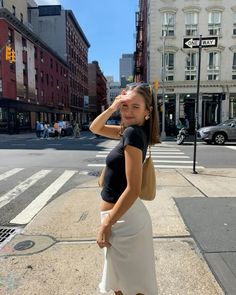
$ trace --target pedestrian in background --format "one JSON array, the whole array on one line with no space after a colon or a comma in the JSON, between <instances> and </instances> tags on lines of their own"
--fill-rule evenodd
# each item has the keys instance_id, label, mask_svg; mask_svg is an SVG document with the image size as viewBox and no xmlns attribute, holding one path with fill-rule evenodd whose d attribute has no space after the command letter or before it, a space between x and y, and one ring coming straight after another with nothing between
<instances>
[{"instance_id":1,"label":"pedestrian in background","mask_svg":"<svg viewBox=\"0 0 236 295\"><path fill-rule=\"evenodd\" d=\"M49 130L48 132L49 124L48 126L47 122L44 123L43 138L46 139L49 137Z\"/></svg>"},{"instance_id":2,"label":"pedestrian in background","mask_svg":"<svg viewBox=\"0 0 236 295\"><path fill-rule=\"evenodd\" d=\"M80 135L80 131L79 124L76 122L74 126L73 132L73 136L74 138L78 138Z\"/></svg>"},{"instance_id":3,"label":"pedestrian in background","mask_svg":"<svg viewBox=\"0 0 236 295\"><path fill-rule=\"evenodd\" d=\"M104 185L101 194L102 198L100 207L101 215L101 224L97 236L97 243L100 248L105 248L105 261L101 283L99 284L100 292L105 293L113 290L116 295L133 295L138 294L153 295L157 295L157 289L152 232L152 225L150 216L145 206L139 197L141 189L142 175L142 167L146 154L148 146L159 142L159 137L158 126L159 122L156 110L154 98L153 94L149 85L145 84L137 84L130 87L115 99L111 106L96 118L92 123L89 129L94 133L113 139L119 140L119 142L106 158L106 165L104 179ZM105 125L110 116L119 109L121 116L121 126L111 125Z\"/></svg>"},{"instance_id":4,"label":"pedestrian in background","mask_svg":"<svg viewBox=\"0 0 236 295\"><path fill-rule=\"evenodd\" d=\"M36 121L35 128L36 135L39 139L40 138L40 134L41 130L40 122L38 121Z\"/></svg>"},{"instance_id":5,"label":"pedestrian in background","mask_svg":"<svg viewBox=\"0 0 236 295\"><path fill-rule=\"evenodd\" d=\"M59 126L57 121L55 121L53 127L54 129L55 139L58 139L59 137Z\"/></svg>"}]
</instances>

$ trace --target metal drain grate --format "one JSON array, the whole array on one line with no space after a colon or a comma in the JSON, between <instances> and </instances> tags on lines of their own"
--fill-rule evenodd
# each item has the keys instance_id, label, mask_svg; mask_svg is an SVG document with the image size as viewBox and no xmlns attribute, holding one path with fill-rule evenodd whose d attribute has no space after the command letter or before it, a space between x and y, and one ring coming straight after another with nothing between
<instances>
[{"instance_id":1,"label":"metal drain grate","mask_svg":"<svg viewBox=\"0 0 236 295\"><path fill-rule=\"evenodd\" d=\"M14 236L20 232L20 228L8 227L0 227L0 249L11 240Z\"/></svg>"}]
</instances>

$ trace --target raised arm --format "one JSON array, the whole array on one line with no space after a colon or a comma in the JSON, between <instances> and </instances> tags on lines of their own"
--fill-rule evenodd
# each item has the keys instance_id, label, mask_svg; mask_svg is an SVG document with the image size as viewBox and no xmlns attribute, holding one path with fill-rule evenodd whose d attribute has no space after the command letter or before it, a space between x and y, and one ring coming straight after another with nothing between
<instances>
[{"instance_id":1,"label":"raised arm","mask_svg":"<svg viewBox=\"0 0 236 295\"><path fill-rule=\"evenodd\" d=\"M103 112L97 117L95 119L91 124L90 126L90 130L94 133L100 135L110 138L115 139L119 139L120 137L121 128L120 126L106 125L106 122L116 110L120 107L121 103L126 101L127 97L123 91L122 94L116 97L111 106Z\"/></svg>"}]
</instances>

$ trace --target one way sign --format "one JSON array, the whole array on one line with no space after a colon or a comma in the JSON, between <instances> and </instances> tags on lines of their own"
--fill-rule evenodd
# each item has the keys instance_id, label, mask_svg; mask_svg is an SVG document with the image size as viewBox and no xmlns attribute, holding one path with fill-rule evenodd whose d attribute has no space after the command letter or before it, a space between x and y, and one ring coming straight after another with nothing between
<instances>
[{"instance_id":1,"label":"one way sign","mask_svg":"<svg viewBox=\"0 0 236 295\"><path fill-rule=\"evenodd\" d=\"M218 45L218 37L202 37L202 41L201 44L203 48L210 47L217 47ZM200 43L200 38L184 38L183 41L183 48L198 48Z\"/></svg>"}]
</instances>

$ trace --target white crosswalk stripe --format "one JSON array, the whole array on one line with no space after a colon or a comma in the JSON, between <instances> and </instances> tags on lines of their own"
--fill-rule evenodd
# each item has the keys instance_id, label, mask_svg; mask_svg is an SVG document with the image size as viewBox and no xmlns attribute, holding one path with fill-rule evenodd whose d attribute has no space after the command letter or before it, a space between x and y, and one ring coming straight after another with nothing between
<instances>
[{"instance_id":1,"label":"white crosswalk stripe","mask_svg":"<svg viewBox=\"0 0 236 295\"><path fill-rule=\"evenodd\" d=\"M58 178L48 187L30 203L24 210L13 219L9 222L11 223L18 224L27 224L46 204L57 192L77 171L71 170L67 170Z\"/></svg>"},{"instance_id":2,"label":"white crosswalk stripe","mask_svg":"<svg viewBox=\"0 0 236 295\"><path fill-rule=\"evenodd\" d=\"M224 146L227 148L231 149L236 150L236 146Z\"/></svg>"},{"instance_id":3,"label":"white crosswalk stripe","mask_svg":"<svg viewBox=\"0 0 236 295\"><path fill-rule=\"evenodd\" d=\"M39 180L47 175L52 170L41 170L25 180L8 192L2 196L0 198L0 208L1 208L13 200L33 185Z\"/></svg>"},{"instance_id":4,"label":"white crosswalk stripe","mask_svg":"<svg viewBox=\"0 0 236 295\"><path fill-rule=\"evenodd\" d=\"M174 168L188 169L186 168L192 169L193 163L189 156L185 155L185 153L178 149L166 145L164 146L155 146L151 147L151 153L153 161L155 168L167 168L176 169ZM105 159L111 150L115 147L117 143L114 143L110 142L108 147L107 147L101 151L100 150L96 156L97 159ZM87 165L89 166L87 167L104 167L106 163L97 163L91 164L91 163ZM196 167L201 169L205 167L202 166L196 166Z\"/></svg>"},{"instance_id":5,"label":"white crosswalk stripe","mask_svg":"<svg viewBox=\"0 0 236 295\"><path fill-rule=\"evenodd\" d=\"M0 175L0 181L10 177L19 172L23 170L23 168L14 168L14 169L7 171L4 173Z\"/></svg>"},{"instance_id":6,"label":"white crosswalk stripe","mask_svg":"<svg viewBox=\"0 0 236 295\"><path fill-rule=\"evenodd\" d=\"M4 206L8 205L12 209L11 216L7 222L15 224L27 224L50 200L54 196L64 192L74 187L76 183L81 181L81 177L89 175L90 171L80 170L82 171L74 170L67 170L59 168L45 169L37 169L40 171L30 168L16 168L7 170L0 167L2 171L0 175L1 188L0 193L0 210L7 213ZM79 177L71 181L70 180L76 173ZM1 217L5 220L4 213ZM16 204L20 204L20 206L16 206Z\"/></svg>"}]
</instances>

